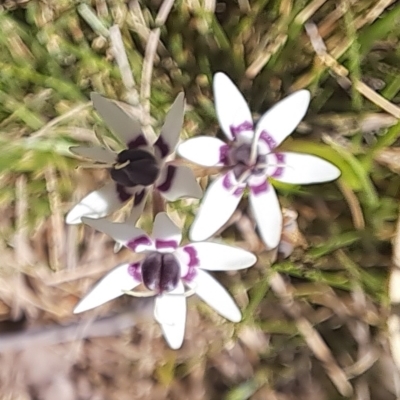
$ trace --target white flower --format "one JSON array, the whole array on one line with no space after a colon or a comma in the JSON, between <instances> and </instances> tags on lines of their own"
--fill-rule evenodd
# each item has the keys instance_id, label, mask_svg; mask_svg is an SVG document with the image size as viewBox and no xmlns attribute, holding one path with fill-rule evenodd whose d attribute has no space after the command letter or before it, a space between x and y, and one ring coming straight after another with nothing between
<instances>
[{"instance_id":1,"label":"white flower","mask_svg":"<svg viewBox=\"0 0 400 400\"><path fill-rule=\"evenodd\" d=\"M181 156L191 161L204 166L221 166L225 172L213 181L206 192L190 232L190 238L195 241L207 239L226 223L233 213L241 199L245 188L249 188L250 204L262 239L268 248L275 248L279 243L282 226L282 215L276 192L268 180L269 177L283 182L295 184L308 184L333 180L340 176L340 170L330 163L313 155L273 151L293 131L305 114L310 100L310 93L305 90L298 91L285 98L263 115L255 126L247 103L232 81L224 73L217 73L214 78L214 92L216 111L222 129L230 142L227 144L217 138L201 136L187 140L179 146L178 151Z\"/></svg>"},{"instance_id":2,"label":"white flower","mask_svg":"<svg viewBox=\"0 0 400 400\"><path fill-rule=\"evenodd\" d=\"M106 275L79 303L73 313L79 313L93 308L118 297L142 284L156 296L154 314L155 318L161 325L165 337L171 348L176 349L181 347L184 335L186 316L186 301L185 286L195 293L224 317L234 322L240 321L241 313L228 292L210 275L205 271L237 270L249 267L256 262L256 257L251 253L242 249L209 242L192 243L179 247L182 235L180 231L165 213L158 213L154 222L152 237L148 236L145 232L126 223L113 223L105 219L82 218L83 222L102 232L108 234L116 241L127 247L136 253L140 253L144 256L140 261L132 264L126 263L118 266Z\"/></svg>"},{"instance_id":3,"label":"white flower","mask_svg":"<svg viewBox=\"0 0 400 400\"><path fill-rule=\"evenodd\" d=\"M67 224L75 224L80 223L83 216L98 218L106 216L112 213L133 197L133 212L138 216L142 211L148 191L153 187L159 191L167 201L174 201L181 197L188 197L199 198L202 192L190 168L183 166L174 166L165 162L167 157L174 152L178 141L183 122L184 106L184 93L178 95L167 115L159 137L153 145L149 144L142 132L140 124L113 101L103 97L96 93L92 93L91 97L94 107L106 123L125 145L126 149L118 153L102 146L77 146L70 149L73 153L93 160L101 166L109 168L112 181L98 190L92 192L71 209L66 218Z\"/></svg>"}]
</instances>

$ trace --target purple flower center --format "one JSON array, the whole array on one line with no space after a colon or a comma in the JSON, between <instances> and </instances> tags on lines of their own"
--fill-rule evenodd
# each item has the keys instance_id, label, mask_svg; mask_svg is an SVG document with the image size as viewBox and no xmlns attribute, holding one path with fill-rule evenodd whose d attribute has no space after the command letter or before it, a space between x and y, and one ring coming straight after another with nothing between
<instances>
[{"instance_id":1,"label":"purple flower center","mask_svg":"<svg viewBox=\"0 0 400 400\"><path fill-rule=\"evenodd\" d=\"M130 187L138 185L147 186L153 184L159 175L159 166L154 156L147 151L140 149L127 149L119 153L117 157L117 162L110 171L111 177L115 182L123 186Z\"/></svg>"},{"instance_id":2,"label":"purple flower center","mask_svg":"<svg viewBox=\"0 0 400 400\"><path fill-rule=\"evenodd\" d=\"M251 144L244 143L237 146L233 145L230 149L228 157L229 163L233 170L236 179L239 179L246 171L250 171L251 175L258 175L262 174L265 170L265 166L267 159L266 155L257 155L255 162L252 163L250 158L251 154ZM262 166L259 164L265 164Z\"/></svg>"},{"instance_id":3,"label":"purple flower center","mask_svg":"<svg viewBox=\"0 0 400 400\"><path fill-rule=\"evenodd\" d=\"M142 263L142 280L144 285L150 290L155 291L158 293L169 292L177 287L180 277L180 267L179 263L174 255L170 253L164 253L155 252L148 254Z\"/></svg>"}]
</instances>

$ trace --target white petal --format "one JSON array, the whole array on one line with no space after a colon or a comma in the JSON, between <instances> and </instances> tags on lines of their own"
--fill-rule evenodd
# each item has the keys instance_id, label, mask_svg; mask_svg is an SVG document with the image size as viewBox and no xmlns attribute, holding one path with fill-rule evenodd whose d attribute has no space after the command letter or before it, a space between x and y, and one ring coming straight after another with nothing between
<instances>
[{"instance_id":1,"label":"white petal","mask_svg":"<svg viewBox=\"0 0 400 400\"><path fill-rule=\"evenodd\" d=\"M111 151L110 150L100 146L92 145L94 146L75 146L68 148L71 152L79 156L87 158L98 162L110 164L116 162L116 154Z\"/></svg>"},{"instance_id":2,"label":"white petal","mask_svg":"<svg viewBox=\"0 0 400 400\"><path fill-rule=\"evenodd\" d=\"M152 241L143 230L135 227L129 223L126 222L122 223L115 223L104 218L100 219L82 218L82 222L101 232L105 233L116 241L128 247L133 251L138 252L148 249L148 247L152 247Z\"/></svg>"},{"instance_id":3,"label":"white petal","mask_svg":"<svg viewBox=\"0 0 400 400\"><path fill-rule=\"evenodd\" d=\"M215 279L205 271L197 268L195 277L191 282L187 282L187 285L193 289L199 297L211 307L215 309L220 315L233 322L239 322L241 319L241 312L230 295L222 285Z\"/></svg>"},{"instance_id":4,"label":"white petal","mask_svg":"<svg viewBox=\"0 0 400 400\"><path fill-rule=\"evenodd\" d=\"M182 250L189 247L195 250L194 257L198 258L198 263L197 267L203 269L216 271L233 270L237 270L247 268L254 264L257 260L255 255L245 250L235 247L209 242L197 242L199 243L194 243L184 246Z\"/></svg>"},{"instance_id":5,"label":"white petal","mask_svg":"<svg viewBox=\"0 0 400 400\"><path fill-rule=\"evenodd\" d=\"M274 189L269 182L265 181L265 184L254 185L250 185L250 203L260 234L261 238L267 247L268 248L274 248L279 245L282 229L282 214L278 199Z\"/></svg>"},{"instance_id":6,"label":"white petal","mask_svg":"<svg viewBox=\"0 0 400 400\"><path fill-rule=\"evenodd\" d=\"M289 135L293 132L306 113L310 99L310 93L306 90L300 90L290 95L279 102L264 114L259 121L256 127L255 133L255 137L259 138L259 144L271 150L277 146Z\"/></svg>"},{"instance_id":7,"label":"white petal","mask_svg":"<svg viewBox=\"0 0 400 400\"><path fill-rule=\"evenodd\" d=\"M179 145L178 152L180 156L200 165L208 167L224 165L224 160L226 157L226 151L229 150L229 146L219 139L214 137L200 136L185 141Z\"/></svg>"},{"instance_id":8,"label":"white petal","mask_svg":"<svg viewBox=\"0 0 400 400\"><path fill-rule=\"evenodd\" d=\"M182 345L185 331L186 315L186 298L184 295L184 287L182 282L180 281L177 287L172 291L156 297L154 313L156 319L160 324L165 338L169 345L173 349L179 349Z\"/></svg>"},{"instance_id":9,"label":"white petal","mask_svg":"<svg viewBox=\"0 0 400 400\"><path fill-rule=\"evenodd\" d=\"M140 144L142 145L147 143L143 135L140 123L133 117L127 113L113 101L102 96L97 93L91 93L91 98L94 107L109 128L117 135L120 140L128 146L136 141L138 146Z\"/></svg>"},{"instance_id":10,"label":"white petal","mask_svg":"<svg viewBox=\"0 0 400 400\"><path fill-rule=\"evenodd\" d=\"M133 189L129 188L125 188L115 184L114 182L110 182L98 190L92 192L85 197L76 205L70 210L66 217L66 224L77 224L81 223L81 217L100 218L109 215L122 206L126 201L130 199L133 194Z\"/></svg>"},{"instance_id":11,"label":"white petal","mask_svg":"<svg viewBox=\"0 0 400 400\"><path fill-rule=\"evenodd\" d=\"M195 198L200 198L202 195L202 191L191 169L185 166L181 166L165 165L156 183L156 187L167 201L174 201L182 197Z\"/></svg>"},{"instance_id":12,"label":"white petal","mask_svg":"<svg viewBox=\"0 0 400 400\"><path fill-rule=\"evenodd\" d=\"M214 75L213 84L216 112L221 127L223 131L230 140L234 139L239 135L253 130L253 123L252 116L246 101L238 89L230 79L224 73L217 73Z\"/></svg>"},{"instance_id":13,"label":"white petal","mask_svg":"<svg viewBox=\"0 0 400 400\"><path fill-rule=\"evenodd\" d=\"M152 238L155 240L155 244L157 248L163 248L168 247L177 248L182 239L182 235L181 231L173 222L168 216L165 212L161 212L156 215L153 226ZM172 244L168 245L170 241Z\"/></svg>"},{"instance_id":14,"label":"white petal","mask_svg":"<svg viewBox=\"0 0 400 400\"><path fill-rule=\"evenodd\" d=\"M140 217L142 216L148 192L149 191L145 188L140 191L135 194L135 195L130 214L126 220L127 223L129 223L133 226L135 226Z\"/></svg>"},{"instance_id":15,"label":"white petal","mask_svg":"<svg viewBox=\"0 0 400 400\"><path fill-rule=\"evenodd\" d=\"M178 142L183 123L184 111L185 100L184 93L180 93L175 100L169 111L166 116L166 118L159 137L154 144L155 147L158 151L160 157L164 158L168 155L174 152Z\"/></svg>"},{"instance_id":16,"label":"white petal","mask_svg":"<svg viewBox=\"0 0 400 400\"><path fill-rule=\"evenodd\" d=\"M123 291L131 290L140 284L140 281L136 281L128 271L130 264L126 263L115 268L100 280L82 300L78 303L73 312L76 314L99 306L124 294Z\"/></svg>"},{"instance_id":17,"label":"white petal","mask_svg":"<svg viewBox=\"0 0 400 400\"><path fill-rule=\"evenodd\" d=\"M125 221L125 223L135 227L139 219L143 214L144 207L146 202L147 192L148 192L146 188L142 189L142 190L135 194L134 200L132 206L131 211L129 215ZM123 245L121 242L116 242L114 245L114 252L117 253L122 249Z\"/></svg>"},{"instance_id":18,"label":"white petal","mask_svg":"<svg viewBox=\"0 0 400 400\"><path fill-rule=\"evenodd\" d=\"M308 184L331 181L338 178L341 173L339 169L331 163L317 156L306 154L285 152L280 153L284 167L274 173L273 178L283 182L295 184ZM274 155L269 153L268 158L268 162L273 163Z\"/></svg>"},{"instance_id":19,"label":"white petal","mask_svg":"<svg viewBox=\"0 0 400 400\"><path fill-rule=\"evenodd\" d=\"M241 199L243 192L243 185L239 187L235 186L236 181L231 171L226 174L221 176L214 180L208 188L205 194L198 210L190 231L190 238L194 241L201 241L210 237L227 222L234 212Z\"/></svg>"}]
</instances>

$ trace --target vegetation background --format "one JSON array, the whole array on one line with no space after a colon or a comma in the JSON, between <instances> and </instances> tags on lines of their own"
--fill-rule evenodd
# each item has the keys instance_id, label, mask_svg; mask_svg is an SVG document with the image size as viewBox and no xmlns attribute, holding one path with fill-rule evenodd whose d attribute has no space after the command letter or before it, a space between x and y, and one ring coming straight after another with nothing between
<instances>
[{"instance_id":1,"label":"vegetation background","mask_svg":"<svg viewBox=\"0 0 400 400\"><path fill-rule=\"evenodd\" d=\"M141 1L5 0L0 4L0 254L0 399L115 399L334 400L338 399L383 400L400 399L400 380L396 364L400 365L400 326L396 303L400 302L400 231L396 235L400 190L400 122L400 4L393 0L165 0ZM80 316L71 315L74 305L95 281L119 261L130 256L126 250L114 255L112 240L86 227L64 225L64 216L73 204L107 178L107 172L76 169L79 163L67 150L72 144L97 142L93 130L112 138L88 102L91 90L128 103L149 136L157 133L165 114L177 93L184 90L188 101L183 136L219 134L211 87L213 73L223 70L239 85L254 112L260 115L281 98L297 89L308 88L312 94L311 108L295 134L283 144L284 148L321 155L341 168L342 176L337 182L315 186L276 185L287 214L286 241L297 247L288 259L275 258L276 254L263 252L245 201L222 234L225 240L259 253L257 266L231 275L217 274L243 309L244 321L234 326L191 297L184 347L178 351L169 350L151 316L151 300L123 298ZM181 226L189 226L197 203L192 200L173 203L169 212ZM142 226L150 228L151 206L142 218ZM205 186L205 170L195 169Z\"/></svg>"}]
</instances>

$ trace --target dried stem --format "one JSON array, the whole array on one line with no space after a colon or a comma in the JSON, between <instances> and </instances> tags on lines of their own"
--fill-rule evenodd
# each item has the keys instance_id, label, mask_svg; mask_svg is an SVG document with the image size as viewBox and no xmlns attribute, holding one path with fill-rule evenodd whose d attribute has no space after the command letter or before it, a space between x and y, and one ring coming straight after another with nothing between
<instances>
[{"instance_id":1,"label":"dried stem","mask_svg":"<svg viewBox=\"0 0 400 400\"><path fill-rule=\"evenodd\" d=\"M338 365L328 347L318 332L314 328L310 322L303 316L300 309L293 296L293 288L283 280L282 276L276 272L271 272L269 278L270 286L273 291L278 297L287 314L293 318L300 333L304 338L307 344L314 354L316 358L320 360L324 367L327 374L340 393L344 396L348 397L353 393L353 389L344 372Z\"/></svg>"}]
</instances>

